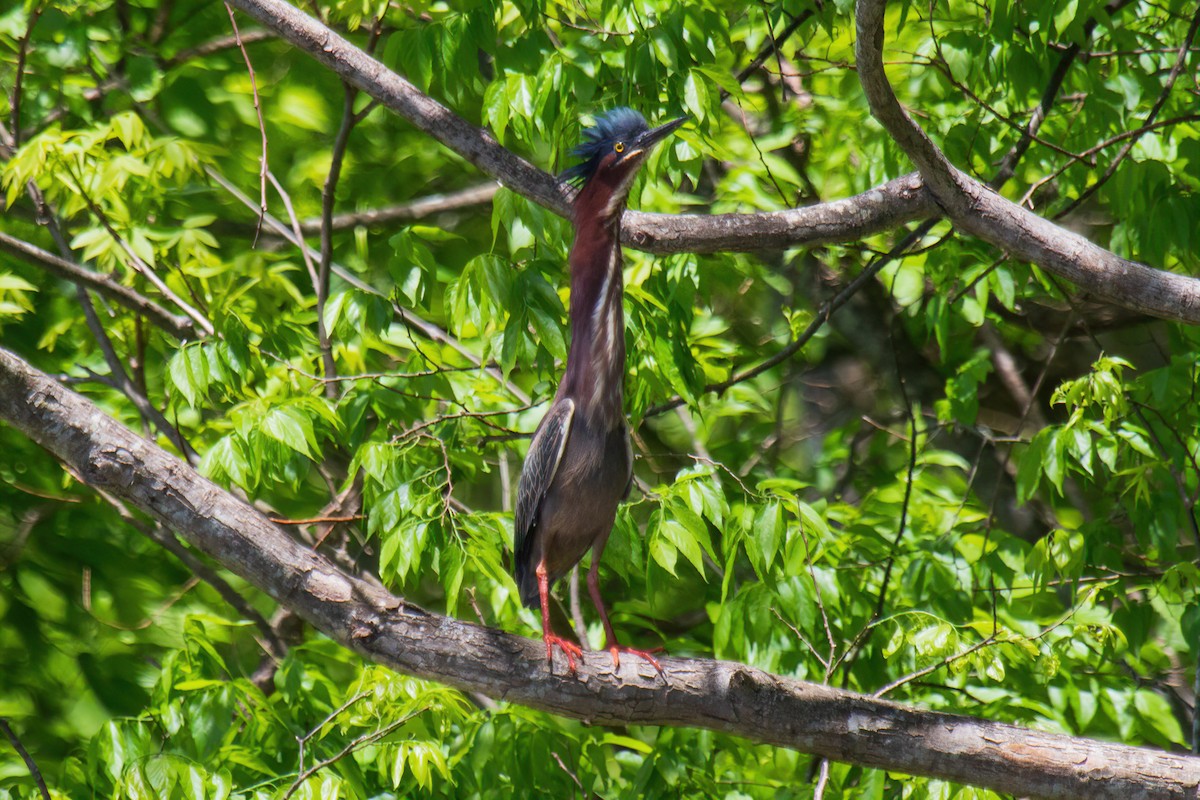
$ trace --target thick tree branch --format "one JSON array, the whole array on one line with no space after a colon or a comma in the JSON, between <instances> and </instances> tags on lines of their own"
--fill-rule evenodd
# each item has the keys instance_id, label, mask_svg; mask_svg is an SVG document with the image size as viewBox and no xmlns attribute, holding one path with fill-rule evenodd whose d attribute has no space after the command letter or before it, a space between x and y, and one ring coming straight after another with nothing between
<instances>
[{"instance_id":1,"label":"thick tree branch","mask_svg":"<svg viewBox=\"0 0 1200 800\"><path fill-rule=\"evenodd\" d=\"M973 235L1073 282L1080 288L1110 302L1159 317L1200 324L1200 280L1160 270L1119 257L1080 236L1018 206L954 167L940 150L902 108L884 73L882 47L885 0L859 0L856 9L857 34L856 53L860 80L874 116L913 161L933 196L957 229Z\"/></svg>"},{"instance_id":2,"label":"thick tree branch","mask_svg":"<svg viewBox=\"0 0 1200 800\"><path fill-rule=\"evenodd\" d=\"M900 107L885 78L882 65L882 1L859 3L857 45L860 77L874 113L914 161L938 203L960 228L1068 279L1097 297L1159 317L1200 323L1200 281L1159 270L1117 256L1079 236L1016 206L954 168ZM282 0L232 0L233 4L336 72L345 82L358 87L509 188L562 215L568 212L568 189L551 176L500 146L486 130L472 125L324 25ZM843 202L843 215L826 216L824 206L767 214L714 217L700 215L654 216L628 211L622 223L625 243L654 252L707 252L723 249L745 250L857 239L933 213L923 191L895 196L895 182ZM805 227L816 220L826 227L816 236Z\"/></svg>"},{"instance_id":3,"label":"thick tree branch","mask_svg":"<svg viewBox=\"0 0 1200 800\"><path fill-rule=\"evenodd\" d=\"M502 147L488 131L467 122L326 26L282 0L230 0L235 5L337 73L345 82L357 87L507 187L563 216L569 213L570 193L557 179ZM936 210L914 177L906 177L837 203L763 214L695 215L666 215L627 211L621 223L625 244L654 253L740 251L856 240L932 214Z\"/></svg>"},{"instance_id":4,"label":"thick tree branch","mask_svg":"<svg viewBox=\"0 0 1200 800\"><path fill-rule=\"evenodd\" d=\"M939 211L918 174L911 173L849 198L775 212L700 215L627 212L622 223L623 244L648 252L662 254L686 252L701 253L767 250L842 242L854 242L913 221L938 215Z\"/></svg>"},{"instance_id":5,"label":"thick tree branch","mask_svg":"<svg viewBox=\"0 0 1200 800\"><path fill-rule=\"evenodd\" d=\"M249 505L197 474L192 468L108 417L88 400L72 392L7 350L0 349L0 417L59 458L88 484L122 498L177 532L193 545L302 616L332 638L369 659L405 673L595 724L645 724L701 727L853 763L974 784L1017 795L1052 798L1194 798L1200 779L1200 758L1079 739L909 707L770 674L737 663L665 657L666 682L630 658L616 674L606 653L587 655L577 676L547 669L542 643L427 612L340 570L322 556L296 542Z\"/></svg>"},{"instance_id":6,"label":"thick tree branch","mask_svg":"<svg viewBox=\"0 0 1200 800\"><path fill-rule=\"evenodd\" d=\"M106 274L94 272L15 237L0 231L0 249L60 277L97 292L102 296L146 317L154 324L177 339L188 340L197 338L197 330L193 321L185 316L173 314L152 300L121 284Z\"/></svg>"}]
</instances>

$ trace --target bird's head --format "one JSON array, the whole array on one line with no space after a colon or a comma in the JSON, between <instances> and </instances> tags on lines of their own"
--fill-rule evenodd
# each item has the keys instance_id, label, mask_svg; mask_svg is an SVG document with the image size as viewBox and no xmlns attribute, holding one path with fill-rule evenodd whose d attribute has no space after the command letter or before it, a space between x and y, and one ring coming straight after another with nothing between
<instances>
[{"instance_id":1,"label":"bird's head","mask_svg":"<svg viewBox=\"0 0 1200 800\"><path fill-rule=\"evenodd\" d=\"M581 159L579 163L565 171L561 178L584 188L594 185L605 190L610 206L622 204L636 173L655 145L681 126L687 118L681 117L651 129L642 115L629 107L619 107L596 117L594 126L584 130L582 143L573 150L573 155Z\"/></svg>"}]
</instances>

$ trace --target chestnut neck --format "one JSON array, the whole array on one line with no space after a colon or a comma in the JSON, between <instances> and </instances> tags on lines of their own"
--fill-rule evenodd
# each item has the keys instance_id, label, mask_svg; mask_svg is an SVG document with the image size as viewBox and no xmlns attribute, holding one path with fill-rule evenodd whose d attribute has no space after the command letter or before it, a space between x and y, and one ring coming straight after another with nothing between
<instances>
[{"instance_id":1,"label":"chestnut neck","mask_svg":"<svg viewBox=\"0 0 1200 800\"><path fill-rule=\"evenodd\" d=\"M627 176L599 172L587 182L576 197L573 207L575 238L570 254L571 286L569 318L571 339L564 377L557 396L571 398L587 422L602 429L610 430L624 423L623 394L626 356L623 309L623 262L620 245L620 220L625 208L625 194L628 189Z\"/></svg>"}]
</instances>

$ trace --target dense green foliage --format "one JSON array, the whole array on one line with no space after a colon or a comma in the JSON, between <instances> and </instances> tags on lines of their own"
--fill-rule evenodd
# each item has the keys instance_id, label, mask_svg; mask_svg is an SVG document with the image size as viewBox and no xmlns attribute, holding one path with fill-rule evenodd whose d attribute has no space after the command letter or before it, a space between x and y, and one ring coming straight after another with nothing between
<instances>
[{"instance_id":1,"label":"dense green foliage","mask_svg":"<svg viewBox=\"0 0 1200 800\"><path fill-rule=\"evenodd\" d=\"M1086 736L1179 749L1192 743L1192 678L1200 639L1198 330L1084 302L1065 284L939 224L917 251L886 267L791 360L715 395L703 389L771 355L811 323L822 304L904 234L786 253L651 256L627 250L628 408L635 431L637 489L621 512L600 572L618 630L638 645L747 662L772 671L941 709ZM0 254L1 342L178 453L163 424L177 426L206 474L287 519L355 515L353 524L295 526L298 534L424 606L532 636L537 618L519 605L508 569L512 494L527 439L555 388L566 349L568 223L505 188L492 201L416 220L343 228L332 234L332 257L372 293L335 274L320 305L311 261L267 225L256 234L261 143L250 75L238 47L192 50L233 33L222 4L24 0L0 13L0 87L11 104L18 58L25 59L18 120L7 105L4 126L23 135L2 162L3 232L57 251L26 189L34 182L60 220L73 257L180 311L138 260L216 330L180 343L121 306L92 299L118 362L165 420L148 420L122 391L72 285L24 261ZM458 692L385 672L306 630L258 685L252 678L265 660L256 629L211 588L20 434L0 427L0 706L60 797L284 797L301 771L327 759L293 797L697 796L810 797L818 765L804 755L693 730L590 728L510 705L485 710ZM660 212L769 210L852 196L912 169L870 116L854 71L851 3L632 0L369 3L322 4L322 16L464 118L492 128L501 143L551 171L565 167L588 112L630 103L655 120L686 111L694 120L650 160L630 205ZM1012 146L1069 46L1080 46L1042 129L1003 191L1123 255L1186 274L1200 274L1200 136L1194 51L1158 109L1194 9L1182 0L1131 3L1109 18L1099 2L954 3L893 5L888 28L889 74L901 99L958 166L988 180ZM249 41L272 169L300 221L318 216L346 96L337 77L278 39ZM461 159L359 94L335 196L337 213L373 209L474 185L481 177ZM993 794L834 763L824 797L987 797ZM23 761L0 743L0 797L32 796ZM735 76L799 13L811 14L743 84ZM448 331L453 341L430 340L406 315L412 312ZM291 228L287 204L268 183L269 210ZM327 333L336 376L325 376L318 320ZM226 574L267 618L272 604ZM253 199L244 205L212 177L221 174ZM681 411L646 413L678 394ZM589 639L603 636L585 601ZM1153 112L1162 126L1131 137Z\"/></svg>"}]
</instances>

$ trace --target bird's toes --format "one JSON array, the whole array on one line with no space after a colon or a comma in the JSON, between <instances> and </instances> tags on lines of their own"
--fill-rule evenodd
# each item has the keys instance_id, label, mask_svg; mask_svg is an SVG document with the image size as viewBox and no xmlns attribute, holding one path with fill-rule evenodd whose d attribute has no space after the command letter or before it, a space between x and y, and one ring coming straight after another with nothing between
<instances>
[{"instance_id":1,"label":"bird's toes","mask_svg":"<svg viewBox=\"0 0 1200 800\"><path fill-rule=\"evenodd\" d=\"M644 650L618 645L610 645L608 649L613 659L614 671L618 670L620 665L620 654L623 653L639 657L648 662L665 681L665 674L659 662L652 654L663 652L661 647Z\"/></svg>"},{"instance_id":2,"label":"bird's toes","mask_svg":"<svg viewBox=\"0 0 1200 800\"><path fill-rule=\"evenodd\" d=\"M548 662L552 667L553 661L553 648L557 646L561 649L568 662L568 669L573 675L577 670L576 658L582 659L582 648L578 645L557 635L551 634L544 637Z\"/></svg>"}]
</instances>

